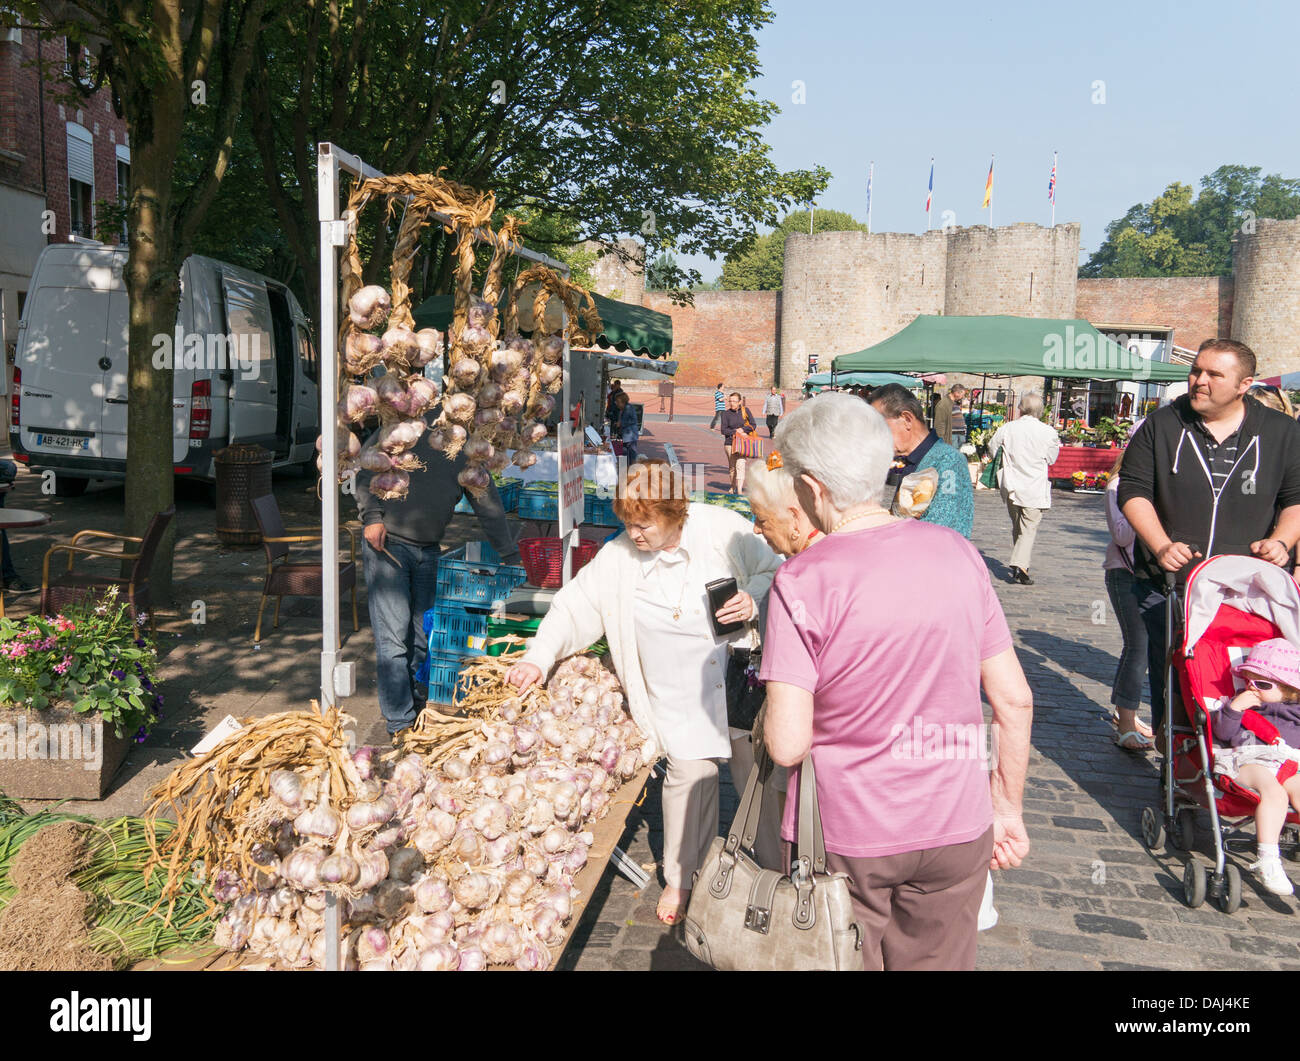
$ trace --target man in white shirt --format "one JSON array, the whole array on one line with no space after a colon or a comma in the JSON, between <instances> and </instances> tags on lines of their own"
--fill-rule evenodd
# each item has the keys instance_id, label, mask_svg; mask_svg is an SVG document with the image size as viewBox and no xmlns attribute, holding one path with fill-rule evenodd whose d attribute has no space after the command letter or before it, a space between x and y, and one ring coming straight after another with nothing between
<instances>
[{"instance_id":1,"label":"man in white shirt","mask_svg":"<svg viewBox=\"0 0 1300 1061\"><path fill-rule=\"evenodd\" d=\"M990 456L1002 451L1002 462L999 474L999 487L1011 517L1013 544L1010 566L1011 582L1027 585L1034 583L1028 573L1033 545L1043 511L1051 506L1051 496L1048 469L1059 453L1060 443L1056 431L1039 420L1045 406L1040 395L1028 391L1019 402L1020 417L1001 426L994 435L989 446Z\"/></svg>"}]
</instances>

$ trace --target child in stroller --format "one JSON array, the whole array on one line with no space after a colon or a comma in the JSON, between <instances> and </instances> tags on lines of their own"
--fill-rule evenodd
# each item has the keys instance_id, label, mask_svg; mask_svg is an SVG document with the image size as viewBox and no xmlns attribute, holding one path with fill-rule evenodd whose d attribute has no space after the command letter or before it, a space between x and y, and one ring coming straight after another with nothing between
<instances>
[{"instance_id":1,"label":"child in stroller","mask_svg":"<svg viewBox=\"0 0 1300 1061\"><path fill-rule=\"evenodd\" d=\"M1249 866L1266 890L1276 895L1291 895L1295 891L1281 864L1279 842L1289 805L1300 811L1300 774L1298 770L1300 750L1300 649L1283 638L1272 638L1253 647L1245 660L1233 668L1234 675L1245 680L1247 688L1218 709L1214 731L1215 740L1229 746L1215 750L1215 771L1260 794L1255 816L1257 861Z\"/></svg>"}]
</instances>

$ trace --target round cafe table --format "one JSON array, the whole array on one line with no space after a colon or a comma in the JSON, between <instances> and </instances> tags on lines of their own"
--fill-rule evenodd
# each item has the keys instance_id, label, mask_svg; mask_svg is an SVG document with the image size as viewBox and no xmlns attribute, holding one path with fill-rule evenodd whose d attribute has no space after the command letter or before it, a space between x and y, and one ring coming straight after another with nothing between
<instances>
[{"instance_id":1,"label":"round cafe table","mask_svg":"<svg viewBox=\"0 0 1300 1061\"><path fill-rule=\"evenodd\" d=\"M18 529L42 526L51 522L51 515L33 510L13 509L0 507L0 530ZM5 615L2 583L0 583L0 619Z\"/></svg>"}]
</instances>

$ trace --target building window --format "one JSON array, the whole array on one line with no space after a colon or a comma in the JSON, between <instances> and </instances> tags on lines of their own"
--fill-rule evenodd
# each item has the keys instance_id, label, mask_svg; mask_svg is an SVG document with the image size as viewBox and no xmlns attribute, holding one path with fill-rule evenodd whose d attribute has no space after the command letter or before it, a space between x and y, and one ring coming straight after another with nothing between
<instances>
[{"instance_id":1,"label":"building window","mask_svg":"<svg viewBox=\"0 0 1300 1061\"><path fill-rule=\"evenodd\" d=\"M87 238L93 238L93 186L74 179L70 179L70 233Z\"/></svg>"},{"instance_id":2,"label":"building window","mask_svg":"<svg viewBox=\"0 0 1300 1061\"><path fill-rule=\"evenodd\" d=\"M129 162L119 157L116 164L118 196L119 205L122 212L122 220L120 232L120 243L125 246L128 242L128 233L127 214L129 203L129 177L130 167Z\"/></svg>"},{"instance_id":3,"label":"building window","mask_svg":"<svg viewBox=\"0 0 1300 1061\"><path fill-rule=\"evenodd\" d=\"M94 231L93 207L95 190L94 183L94 148L93 135L84 127L69 121L66 126L67 134L67 169L69 181L70 217L70 234L93 239Z\"/></svg>"}]
</instances>

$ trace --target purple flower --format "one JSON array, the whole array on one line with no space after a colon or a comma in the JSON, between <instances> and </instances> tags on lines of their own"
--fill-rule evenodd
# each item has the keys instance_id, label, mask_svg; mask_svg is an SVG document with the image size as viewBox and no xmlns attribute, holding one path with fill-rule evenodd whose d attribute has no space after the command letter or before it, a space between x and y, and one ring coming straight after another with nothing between
<instances>
[{"instance_id":1,"label":"purple flower","mask_svg":"<svg viewBox=\"0 0 1300 1061\"><path fill-rule=\"evenodd\" d=\"M122 680L126 677L125 672L119 669L115 669L111 671L111 676L119 680Z\"/></svg>"}]
</instances>

